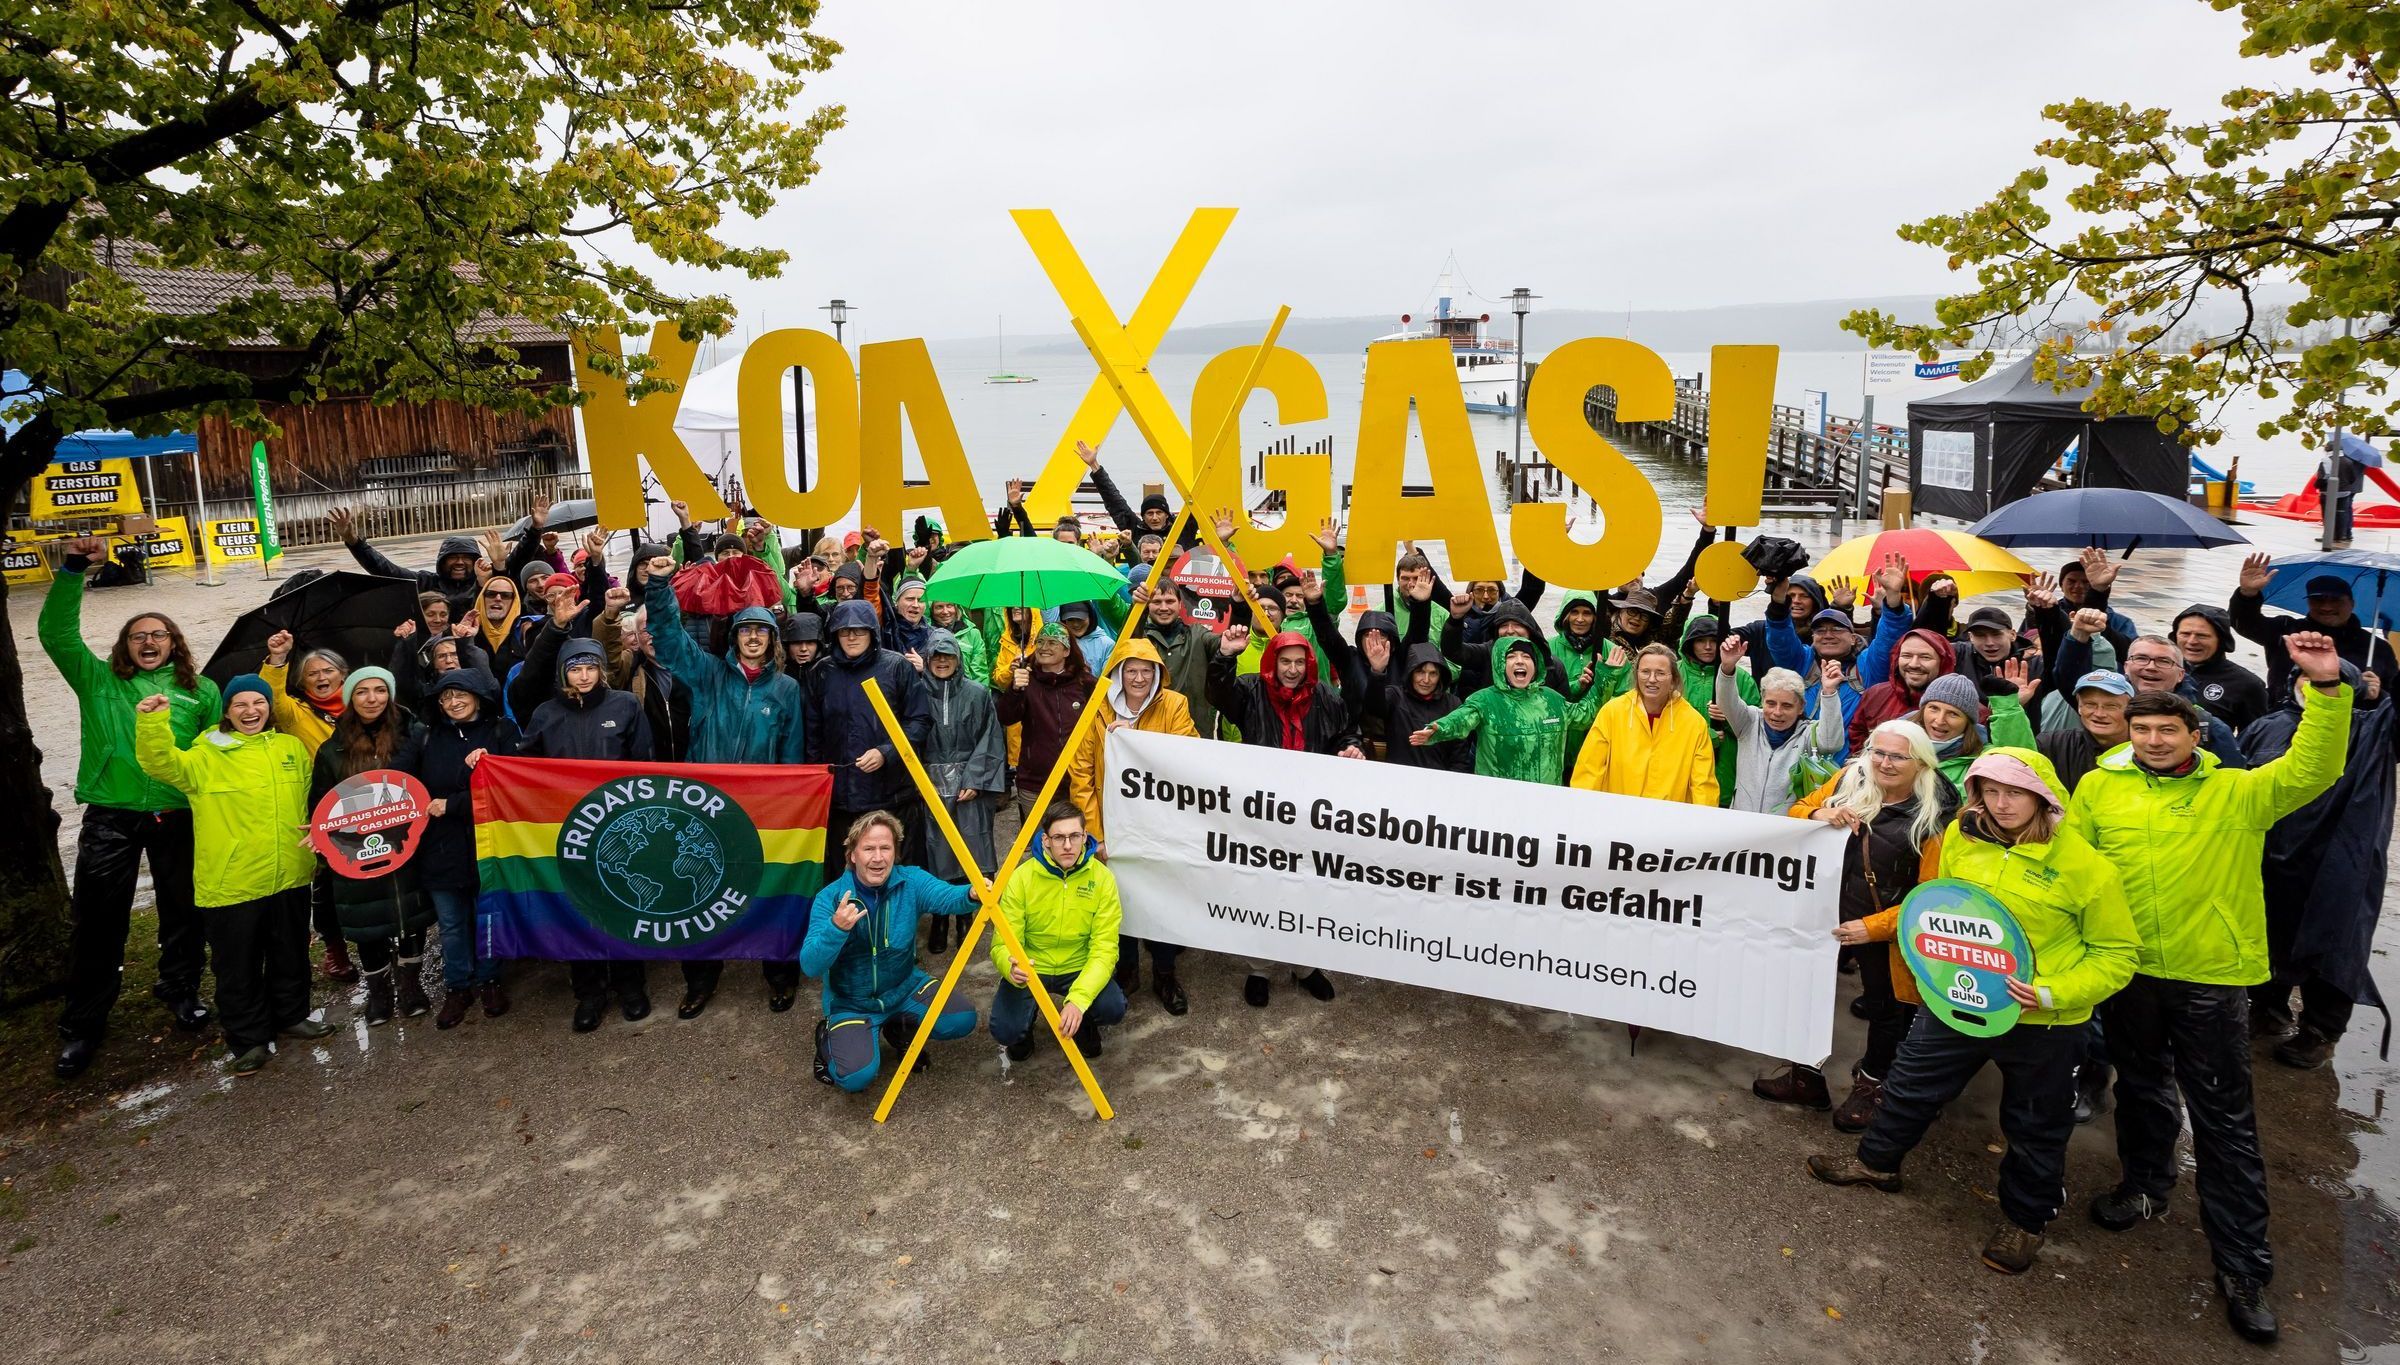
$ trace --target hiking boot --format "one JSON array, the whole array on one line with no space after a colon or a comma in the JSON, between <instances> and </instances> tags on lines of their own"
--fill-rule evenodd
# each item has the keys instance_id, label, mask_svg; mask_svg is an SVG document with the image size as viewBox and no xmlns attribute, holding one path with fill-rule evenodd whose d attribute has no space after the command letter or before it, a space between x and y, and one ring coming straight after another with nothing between
<instances>
[{"instance_id":1,"label":"hiking boot","mask_svg":"<svg viewBox=\"0 0 2400 1365\"><path fill-rule=\"evenodd\" d=\"M651 1010L651 1003L645 992L644 994L621 996L619 1002L621 1015L628 1022L637 1022L647 1017Z\"/></svg>"},{"instance_id":2,"label":"hiking boot","mask_svg":"<svg viewBox=\"0 0 2400 1365\"><path fill-rule=\"evenodd\" d=\"M466 1016L475 994L470 988L460 988L447 991L436 1019L437 1028L443 1030L451 1029L459 1025Z\"/></svg>"},{"instance_id":3,"label":"hiking boot","mask_svg":"<svg viewBox=\"0 0 2400 1365\"><path fill-rule=\"evenodd\" d=\"M1006 1055L1012 1063L1023 1063L1031 1058L1035 1044L1032 1036L1029 1031L1026 1036L1013 1043L1007 1044L1005 1049Z\"/></svg>"},{"instance_id":4,"label":"hiking boot","mask_svg":"<svg viewBox=\"0 0 2400 1365\"><path fill-rule=\"evenodd\" d=\"M1807 1157L1807 1167L1812 1176L1825 1183L1839 1186L1866 1185L1884 1193L1898 1193L1903 1187L1903 1178L1900 1172L1881 1172L1868 1167L1853 1153L1820 1154Z\"/></svg>"},{"instance_id":5,"label":"hiking boot","mask_svg":"<svg viewBox=\"0 0 2400 1365\"><path fill-rule=\"evenodd\" d=\"M1314 998L1320 1002L1329 1002L1335 998L1336 991L1334 986L1321 970L1313 970L1305 976L1295 975L1295 980Z\"/></svg>"},{"instance_id":6,"label":"hiking boot","mask_svg":"<svg viewBox=\"0 0 2400 1365\"><path fill-rule=\"evenodd\" d=\"M1246 978L1243 990L1243 997L1248 1005L1254 1008L1263 1008L1269 1003L1271 992L1270 979L1262 974L1252 973Z\"/></svg>"},{"instance_id":7,"label":"hiking boot","mask_svg":"<svg viewBox=\"0 0 2400 1365\"><path fill-rule=\"evenodd\" d=\"M405 1017L419 1017L431 1011L432 1005L423 987L421 959L401 958L398 962L395 972L395 1002L398 1012Z\"/></svg>"},{"instance_id":8,"label":"hiking boot","mask_svg":"<svg viewBox=\"0 0 2400 1365\"><path fill-rule=\"evenodd\" d=\"M97 1055L100 1046L95 1039L71 1039L63 1042L54 1062L54 1075L61 1080L72 1080L88 1069Z\"/></svg>"},{"instance_id":9,"label":"hiking boot","mask_svg":"<svg viewBox=\"0 0 2400 1365\"><path fill-rule=\"evenodd\" d=\"M598 1028L607 1007L606 996L579 997L572 1018L572 1030L578 1033L588 1033Z\"/></svg>"},{"instance_id":10,"label":"hiking boot","mask_svg":"<svg viewBox=\"0 0 2400 1365\"><path fill-rule=\"evenodd\" d=\"M1884 1087L1881 1081L1861 1073L1854 1077L1854 1085L1849 1095L1833 1112L1832 1123L1838 1130L1848 1133L1862 1133L1870 1124L1882 1105ZM1822 1086L1822 1076L1817 1083Z\"/></svg>"},{"instance_id":11,"label":"hiking boot","mask_svg":"<svg viewBox=\"0 0 2400 1365\"><path fill-rule=\"evenodd\" d=\"M1832 1107L1830 1096L1823 1074L1814 1068L1789 1063L1781 1072L1754 1080L1752 1089L1755 1096L1774 1103L1796 1105L1822 1112Z\"/></svg>"},{"instance_id":12,"label":"hiking boot","mask_svg":"<svg viewBox=\"0 0 2400 1365\"><path fill-rule=\"evenodd\" d=\"M2303 1070L2312 1070L2324 1066L2333 1055L2339 1039L2325 1036L2310 1028L2304 1026L2273 1049L2274 1059L2285 1066Z\"/></svg>"},{"instance_id":13,"label":"hiking boot","mask_svg":"<svg viewBox=\"0 0 2400 1365\"><path fill-rule=\"evenodd\" d=\"M211 1012L199 1000L196 995L181 995L173 993L162 986L153 986L152 995L168 1008L177 1028L186 1032L201 1032L206 1028L212 1017Z\"/></svg>"},{"instance_id":14,"label":"hiking boot","mask_svg":"<svg viewBox=\"0 0 2400 1365\"><path fill-rule=\"evenodd\" d=\"M2122 1232L2130 1229L2140 1222L2163 1217L2168 1207L2166 1200L2126 1190L2120 1187L2095 1198L2089 1209L2090 1218L2096 1224L2111 1232Z\"/></svg>"},{"instance_id":15,"label":"hiking boot","mask_svg":"<svg viewBox=\"0 0 2400 1365\"><path fill-rule=\"evenodd\" d=\"M316 1018L304 1017L278 1029L279 1034L284 1037L305 1040L313 1040L327 1037L338 1031L334 1025Z\"/></svg>"},{"instance_id":16,"label":"hiking boot","mask_svg":"<svg viewBox=\"0 0 2400 1365\"><path fill-rule=\"evenodd\" d=\"M1848 1006L1848 1011L1851 1016L1862 1021L1868 1021L1871 1016L1870 1006L1863 994L1852 998Z\"/></svg>"},{"instance_id":17,"label":"hiking boot","mask_svg":"<svg viewBox=\"0 0 2400 1365\"><path fill-rule=\"evenodd\" d=\"M688 987L677 1008L677 1018L684 1020L694 1019L703 1013L713 996L713 990Z\"/></svg>"},{"instance_id":18,"label":"hiking boot","mask_svg":"<svg viewBox=\"0 0 2400 1365\"><path fill-rule=\"evenodd\" d=\"M1171 1016L1184 1016L1188 1011L1188 999L1175 973L1168 970L1158 970L1153 973L1152 990L1164 1010Z\"/></svg>"},{"instance_id":19,"label":"hiking boot","mask_svg":"<svg viewBox=\"0 0 2400 1365\"><path fill-rule=\"evenodd\" d=\"M495 980L484 985L478 991L481 1008L486 1017L497 1017L507 1012L510 1003L504 988Z\"/></svg>"},{"instance_id":20,"label":"hiking boot","mask_svg":"<svg viewBox=\"0 0 2400 1365\"><path fill-rule=\"evenodd\" d=\"M2079 1069L2073 1111L2074 1122L2079 1125L2086 1124L2108 1108L2111 1071L2105 1064L2087 1063Z\"/></svg>"},{"instance_id":21,"label":"hiking boot","mask_svg":"<svg viewBox=\"0 0 2400 1365\"><path fill-rule=\"evenodd\" d=\"M337 939L327 942L320 970L328 979L346 984L358 982L362 974L351 958L346 941Z\"/></svg>"},{"instance_id":22,"label":"hiking boot","mask_svg":"<svg viewBox=\"0 0 2400 1365\"><path fill-rule=\"evenodd\" d=\"M796 983L790 984L778 983L770 986L768 1001L770 1011L774 1013L788 1012L795 1005L798 987Z\"/></svg>"},{"instance_id":23,"label":"hiking boot","mask_svg":"<svg viewBox=\"0 0 2400 1365\"><path fill-rule=\"evenodd\" d=\"M394 1015L395 995L391 969L387 968L364 973L366 996L362 1014L365 1023L371 1027L388 1023Z\"/></svg>"},{"instance_id":24,"label":"hiking boot","mask_svg":"<svg viewBox=\"0 0 2400 1365\"><path fill-rule=\"evenodd\" d=\"M254 1074L263 1068L272 1057L268 1045L260 1044L244 1051L234 1058L230 1064L229 1070L236 1076L246 1076Z\"/></svg>"},{"instance_id":25,"label":"hiking boot","mask_svg":"<svg viewBox=\"0 0 2400 1365\"><path fill-rule=\"evenodd\" d=\"M2218 1286L2225 1299L2228 1321L2237 1334L2254 1343L2271 1344L2279 1339L2279 1322L2265 1300L2265 1290L2262 1282L2244 1277L2233 1277L2219 1272Z\"/></svg>"},{"instance_id":26,"label":"hiking boot","mask_svg":"<svg viewBox=\"0 0 2400 1365\"><path fill-rule=\"evenodd\" d=\"M1981 1250L1982 1263L2001 1274L2023 1274L2029 1268L2045 1240L2042 1234L2029 1231L2003 1220L1995 1229Z\"/></svg>"}]
</instances>

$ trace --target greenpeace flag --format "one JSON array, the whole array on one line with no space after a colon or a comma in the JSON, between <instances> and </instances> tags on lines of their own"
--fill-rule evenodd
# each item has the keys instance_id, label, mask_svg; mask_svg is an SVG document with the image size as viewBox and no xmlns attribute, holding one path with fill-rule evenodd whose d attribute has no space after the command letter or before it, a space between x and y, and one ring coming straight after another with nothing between
<instances>
[{"instance_id":1,"label":"greenpeace flag","mask_svg":"<svg viewBox=\"0 0 2400 1365\"><path fill-rule=\"evenodd\" d=\"M478 930L482 955L492 958L583 959L790 959L796 957L820 883L832 781L823 766L623 764L597 761L486 757L475 769L472 790L480 888Z\"/></svg>"},{"instance_id":2,"label":"greenpeace flag","mask_svg":"<svg viewBox=\"0 0 2400 1365\"><path fill-rule=\"evenodd\" d=\"M1832 937L1846 836L1823 823L1125 730L1110 734L1105 794L1109 864L1122 892L1125 934L1260 960L1284 962L1560 1010L1713 1040L1776 1058L1815 1063L1830 1052L1838 946Z\"/></svg>"}]
</instances>

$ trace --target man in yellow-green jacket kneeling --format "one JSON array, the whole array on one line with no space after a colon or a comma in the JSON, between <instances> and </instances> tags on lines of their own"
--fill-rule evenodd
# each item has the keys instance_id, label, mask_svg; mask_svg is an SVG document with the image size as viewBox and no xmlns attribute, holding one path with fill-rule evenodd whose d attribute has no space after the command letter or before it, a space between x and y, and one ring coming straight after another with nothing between
<instances>
[{"instance_id":1,"label":"man in yellow-green jacket kneeling","mask_svg":"<svg viewBox=\"0 0 2400 1365\"><path fill-rule=\"evenodd\" d=\"M2116 1067L2117 1133L2123 1179L2091 1205L2092 1221L2114 1232L2163 1215L2179 1170L2174 1146L2187 1111L2193 1135L2199 1212L2233 1329L2251 1341L2273 1341L2279 1328L2263 1294L2273 1270L2265 1176L2251 1089L2247 989L2270 977L2261 868L2267 830L2333 786L2343 771L2352 699L2332 640L2306 631L2284 639L2294 668L2307 680L2300 724L2283 756L2248 770L2225 769L2202 747L2202 718L2190 701L2165 692L2141 692L2126 707L2129 742L2104 755L2076 789L2065 823L2117 868L2141 941L2136 974L2100 1011L2111 1060Z\"/></svg>"},{"instance_id":2,"label":"man in yellow-green jacket kneeling","mask_svg":"<svg viewBox=\"0 0 2400 1365\"><path fill-rule=\"evenodd\" d=\"M1102 1029L1124 1018L1126 999L1114 981L1122 908L1113 874L1093 856L1080 809L1066 801L1054 803L1044 815L1040 842L1033 857L1022 862L1002 893L998 908L1031 959L1030 971L1056 999L1063 1032L1087 1058L1102 1055ZM989 1012L991 1034L1016 1062L1031 1056L1036 1008L1029 987L1028 965L1012 957L1005 939L995 933L991 956L1002 978Z\"/></svg>"}]
</instances>

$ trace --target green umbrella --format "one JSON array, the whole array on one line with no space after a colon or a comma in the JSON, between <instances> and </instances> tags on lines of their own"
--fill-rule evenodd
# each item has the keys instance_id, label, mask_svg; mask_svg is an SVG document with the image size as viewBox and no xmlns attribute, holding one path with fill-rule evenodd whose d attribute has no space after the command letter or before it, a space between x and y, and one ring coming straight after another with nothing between
<instances>
[{"instance_id":1,"label":"green umbrella","mask_svg":"<svg viewBox=\"0 0 2400 1365\"><path fill-rule=\"evenodd\" d=\"M1117 595L1128 581L1111 562L1081 547L1043 536L998 538L970 543L946 561L928 582L925 595L928 602L949 602L971 610L1015 606L1043 609Z\"/></svg>"}]
</instances>

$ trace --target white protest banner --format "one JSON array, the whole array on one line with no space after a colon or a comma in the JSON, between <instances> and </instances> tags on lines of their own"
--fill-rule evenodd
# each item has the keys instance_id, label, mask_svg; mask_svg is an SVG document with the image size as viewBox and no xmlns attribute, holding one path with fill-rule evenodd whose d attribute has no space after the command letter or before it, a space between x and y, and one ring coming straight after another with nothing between
<instances>
[{"instance_id":1,"label":"white protest banner","mask_svg":"<svg viewBox=\"0 0 2400 1365\"><path fill-rule=\"evenodd\" d=\"M1821 823L1118 729L1109 736L1105 800L1108 861L1123 894L1125 933L1245 957L1291 963L1553 1009L1700 1037L1774 1057L1814 1063L1830 1053L1838 946L1832 937L1845 837Z\"/></svg>"}]
</instances>

